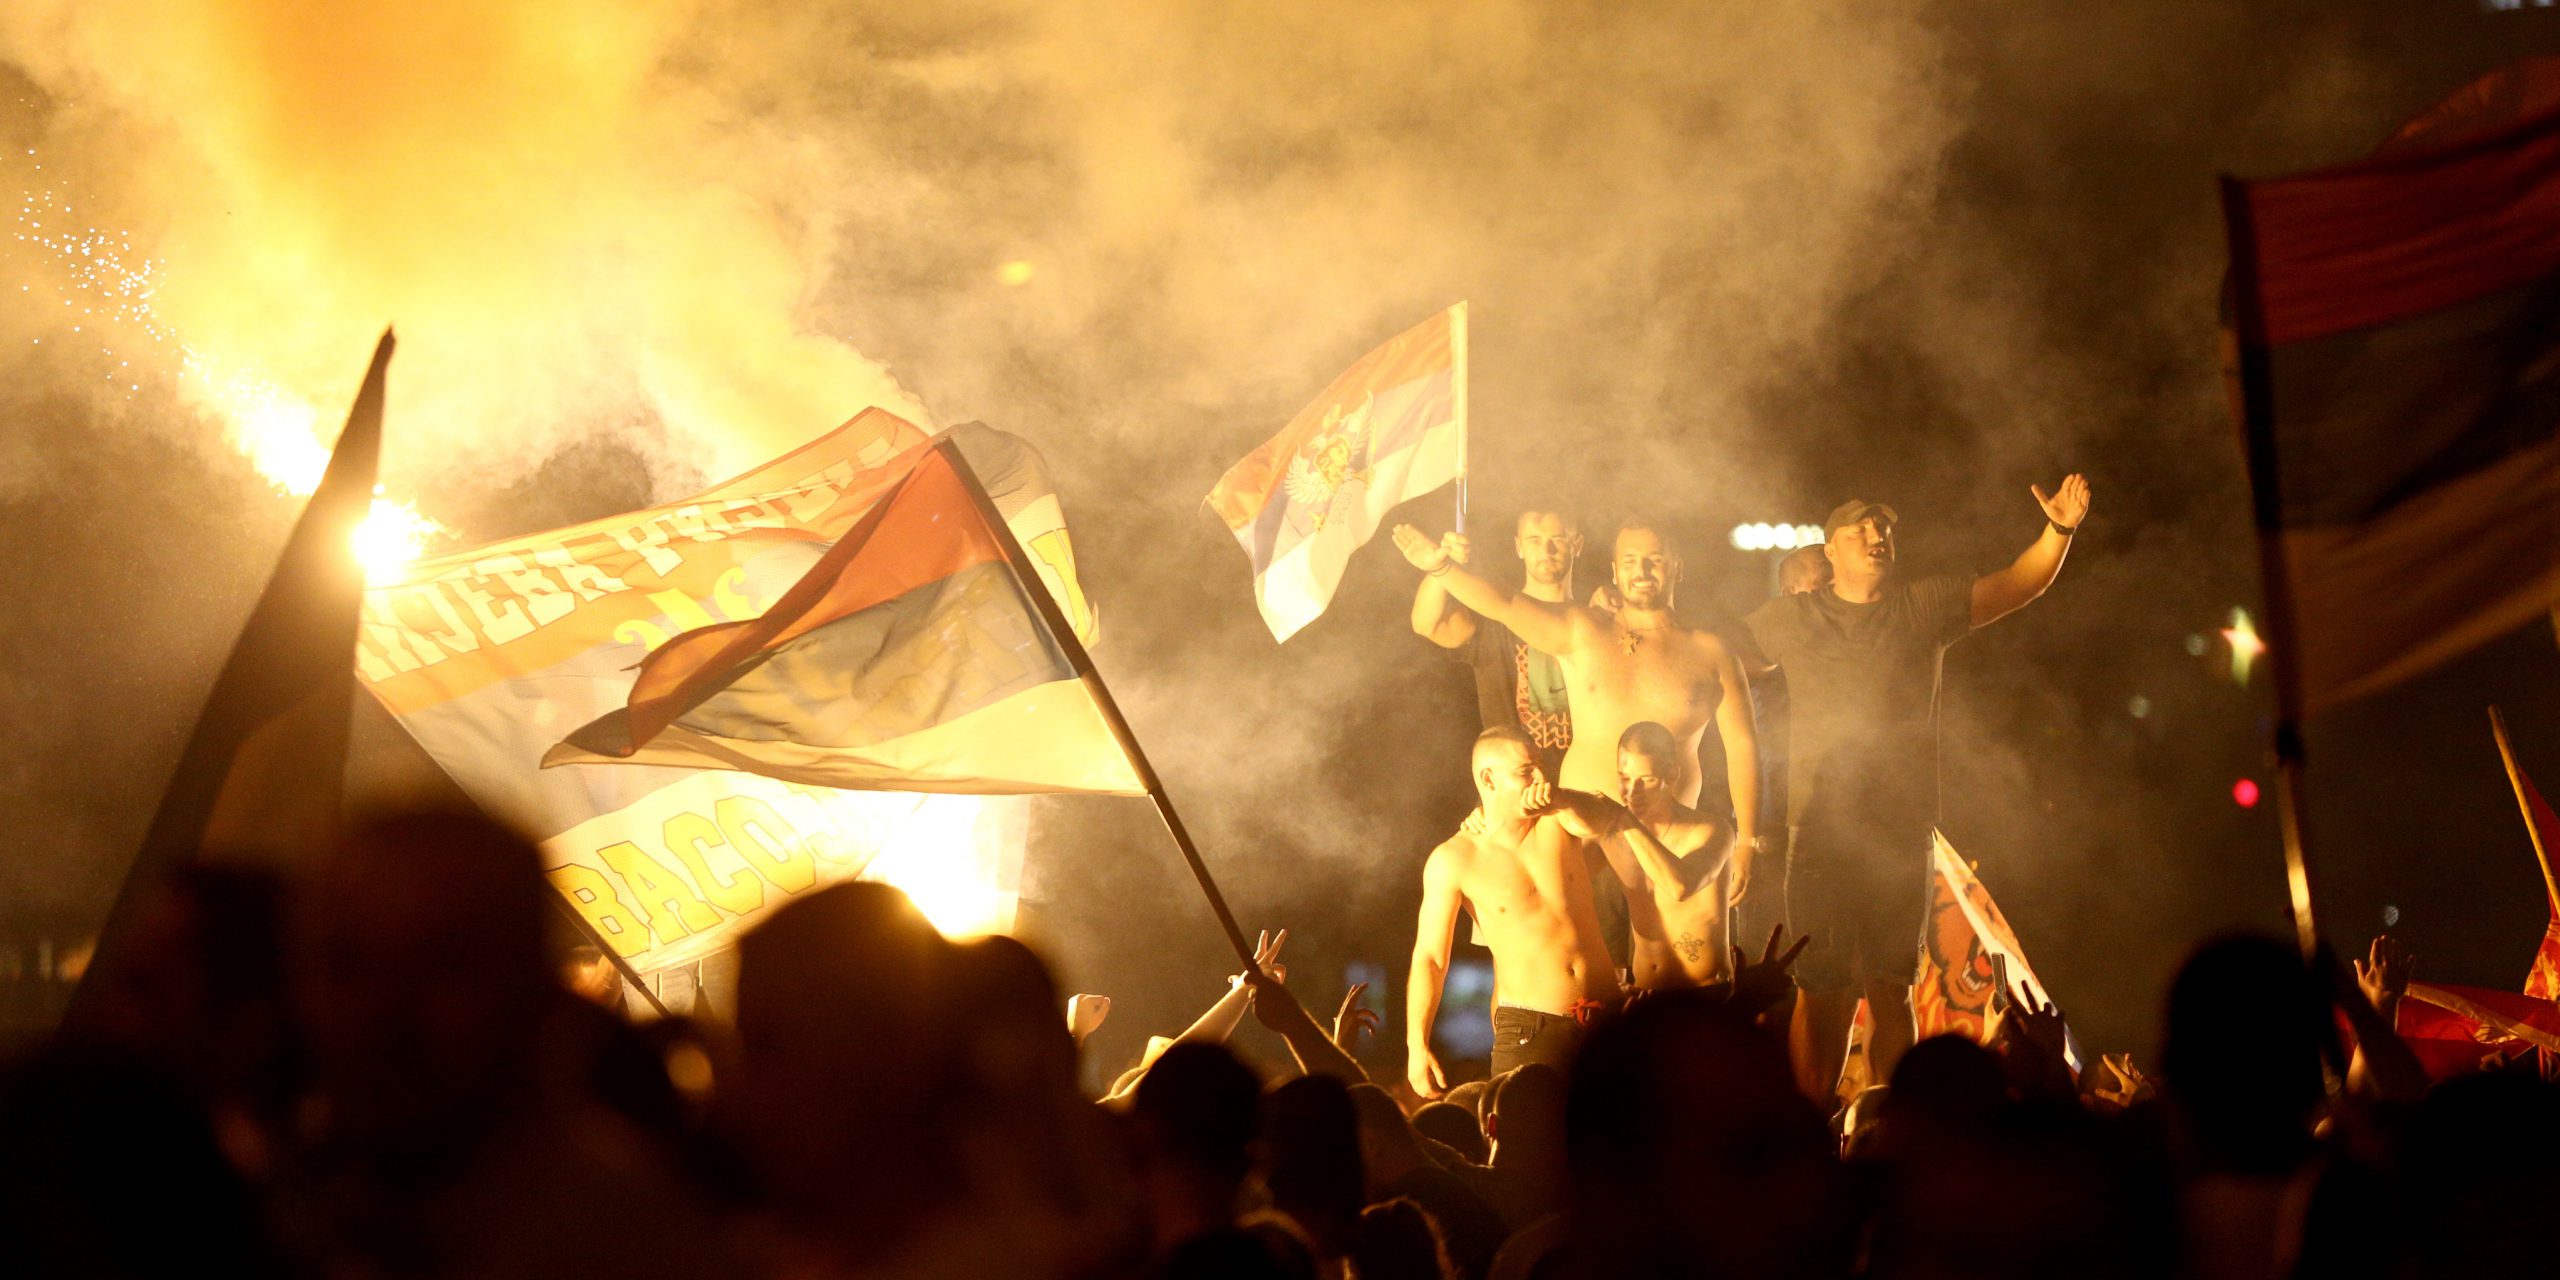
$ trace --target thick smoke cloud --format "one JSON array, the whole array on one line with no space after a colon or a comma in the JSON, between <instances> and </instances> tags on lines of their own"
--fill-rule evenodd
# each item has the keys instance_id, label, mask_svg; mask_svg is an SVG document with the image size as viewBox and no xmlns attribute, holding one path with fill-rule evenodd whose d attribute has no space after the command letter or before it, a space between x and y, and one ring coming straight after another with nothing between
<instances>
[{"instance_id":1,"label":"thick smoke cloud","mask_svg":"<svg viewBox=\"0 0 2560 1280\"><path fill-rule=\"evenodd\" d=\"M1476 545L1500 567L1509 513L1532 500L1581 510L1599 548L1616 517L1664 511L1690 540L1689 607L1731 614L1766 591L1765 566L1720 546L1732 522L1811 519L1851 492L1903 507L1918 567L1990 569L2034 530L2024 486L2082 467L2098 479L2100 521L2051 599L1960 649L1950 663L1949 822L2066 1000L2078 983L2107 1043L2139 1043L2158 975L2194 930L2276 911L2276 874L2197 869L2264 856L2266 832L2181 790L2255 767L2254 694L2203 683L2180 641L2253 596L2239 475L2214 376L2212 310L2220 259L2210 177L2336 161L2544 27L2496 26L2474 6L2041 5L1268 4L188 3L20 1L0 13L0 173L128 236L127 259L155 261L150 319L70 319L95 292L62 255L0 244L31 308L0 312L8 412L37 429L0 433L0 508L12 529L50 529L70 584L113 567L126 589L76 624L51 615L9 636L12 680L11 768L70 762L11 791L18 818L67 837L0 872L0 895L69 911L102 897L288 510L238 457L242 432L332 427L374 331L397 322L388 484L473 540L636 504L789 447L875 402L935 424L979 418L1031 435L1057 466L1106 632L1101 659L1246 915L1295 925L1312 959L1397 958L1419 856L1466 804L1458 754L1473 717L1463 673L1403 630L1410 575L1381 547L1357 564L1333 616L1279 649L1253 618L1240 554L1195 504L1213 479L1366 347L1455 299L1474 304ZM1118 984L1128 1036L1178 1017L1190 991L1153 971L1215 963L1216 943L1141 807L1044 803L1032 871L1060 941L1099 985ZM134 473L215 565L105 523L82 495ZM2129 848L2215 850L2157 873L2127 877ZM244 413L238 380L281 388L286 409Z\"/></svg>"}]
</instances>

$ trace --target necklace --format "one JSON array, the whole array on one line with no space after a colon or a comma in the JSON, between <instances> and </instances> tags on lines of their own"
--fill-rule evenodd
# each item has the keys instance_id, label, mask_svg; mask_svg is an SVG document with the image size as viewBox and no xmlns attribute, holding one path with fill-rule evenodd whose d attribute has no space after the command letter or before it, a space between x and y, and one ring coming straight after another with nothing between
<instances>
[{"instance_id":1,"label":"necklace","mask_svg":"<svg viewBox=\"0 0 2560 1280\"><path fill-rule=\"evenodd\" d=\"M1626 625L1621 619L1615 623L1621 649L1624 653L1632 655L1637 651L1644 634L1668 629L1670 624L1666 623L1648 627L1632 628Z\"/></svg>"}]
</instances>

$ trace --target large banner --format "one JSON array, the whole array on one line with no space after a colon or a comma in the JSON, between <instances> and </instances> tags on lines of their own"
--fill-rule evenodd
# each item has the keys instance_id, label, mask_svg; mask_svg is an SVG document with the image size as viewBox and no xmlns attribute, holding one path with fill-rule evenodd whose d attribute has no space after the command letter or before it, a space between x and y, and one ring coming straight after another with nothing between
<instances>
[{"instance_id":1,"label":"large banner","mask_svg":"<svg viewBox=\"0 0 2560 1280\"><path fill-rule=\"evenodd\" d=\"M539 767L545 752L574 729L626 706L640 661L671 637L718 623L755 618L782 596L905 475L929 437L916 427L875 408L795 452L684 501L430 559L367 591L357 650L357 677L476 802L542 839L550 879L600 936L642 973L688 963L731 945L746 924L792 895L837 879L865 876L899 881L946 930L1009 928L1024 818L1019 802L834 789L781 782L749 773L625 764ZM972 423L951 431L1074 628L1089 637L1095 617L1078 584L1065 520L1037 453L1016 437Z\"/></svg>"},{"instance_id":2,"label":"large banner","mask_svg":"<svg viewBox=\"0 0 2560 1280\"><path fill-rule=\"evenodd\" d=\"M1921 940L1911 999L1916 1038L1957 1033L1987 1044L1996 1026L1991 1015L1998 974L2003 967L2014 987L2041 1002L2053 999L2033 971L2007 919L1972 870L1940 833L1932 832L1931 903ZM2065 1055L2076 1072L2082 1063L2075 1039L2067 1042Z\"/></svg>"}]
</instances>

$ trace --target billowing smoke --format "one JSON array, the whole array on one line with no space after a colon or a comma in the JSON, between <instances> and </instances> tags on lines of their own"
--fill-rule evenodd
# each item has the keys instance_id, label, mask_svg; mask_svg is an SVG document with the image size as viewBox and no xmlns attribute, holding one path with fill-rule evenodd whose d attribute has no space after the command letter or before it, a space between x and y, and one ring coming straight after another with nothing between
<instances>
[{"instance_id":1,"label":"billowing smoke","mask_svg":"<svg viewBox=\"0 0 2560 1280\"><path fill-rule=\"evenodd\" d=\"M1463 808L1464 675L1403 630L1410 577L1383 547L1356 565L1336 614L1279 650L1254 620L1240 554L1196 504L1214 478L1368 346L1459 298L1473 303L1477 546L1499 567L1511 511L1532 499L1582 510L1598 548L1615 516L1667 511L1691 538L1690 599L1711 613L1750 606L1765 568L1718 545L1736 521L1806 521L1851 492L1927 510L1920 556L1987 570L2033 532L2025 484L2088 468L2122 540L2084 548L2062 591L1956 672L1970 822L2012 863L2022 930L2107 914L2083 881L2113 847L2034 838L2064 745L2038 727L2120 712L2127 680L2180 674L2094 656L2129 634L2166 644L2248 594L2236 471L2211 374L2212 168L2285 168L2347 156L2476 64L2387 68L2405 49L2298 4L2212 18L2191 5L1914 7L1817 0L1778 5L949 3L932 5L458 0L428 5L17 0L0 13L0 168L50 235L0 246L27 308L0 315L12 414L76 445L0 433L0 497L21 521L75 519L107 459L149 465L191 448L213 465L148 489L245 568L206 575L178 557L130 557L103 664L167 660L105 718L162 759L283 517L259 441L327 438L377 329L398 324L386 484L471 540L667 497L881 404L932 425L981 418L1037 440L1057 469L1107 636L1100 657L1248 914L1333 913L1331 956L1396 950L1417 857ZM1063 901L1157 902L1186 947L1197 914L1144 812L1100 801L1046 805L1033 875ZM139 766L20 799L30 821L79 811L76 835L7 871L9 894L68 903L103 897L159 778ZM2068 757L2105 799L2095 812L2163 841L2179 824L2122 787L2118 757L2163 749L2157 718ZM46 758L88 714L44 692L9 740L14 760ZM2208 758L2248 757L2247 699L2190 708ZM2038 962L2059 989L2105 970L2095 952ZM125 542L65 551L83 582ZM42 627L19 636L15 657L78 643Z\"/></svg>"}]
</instances>

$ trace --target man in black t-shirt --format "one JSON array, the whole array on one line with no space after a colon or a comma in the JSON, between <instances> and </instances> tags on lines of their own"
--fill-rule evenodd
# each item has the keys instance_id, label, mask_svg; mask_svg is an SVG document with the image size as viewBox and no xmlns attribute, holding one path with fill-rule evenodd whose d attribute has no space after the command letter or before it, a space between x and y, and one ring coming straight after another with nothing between
<instances>
[{"instance_id":1,"label":"man in black t-shirt","mask_svg":"<svg viewBox=\"0 0 2560 1280\"><path fill-rule=\"evenodd\" d=\"M1556 775L1573 733L1565 677L1555 658L1525 645L1510 629L1462 607L1449 594L1442 578L1426 575L1419 584L1412 610L1412 629L1473 667L1482 729L1514 725L1528 734L1551 778ZM1556 603L1571 602L1574 565L1583 548L1574 518L1561 512L1529 510L1520 514L1515 529L1515 548L1524 566L1523 594ZM1450 534L1442 542L1460 564L1468 560L1464 535Z\"/></svg>"},{"instance_id":2,"label":"man in black t-shirt","mask_svg":"<svg viewBox=\"0 0 2560 1280\"><path fill-rule=\"evenodd\" d=\"M1788 923L1814 940L1796 972L1806 996L1797 1007L1804 1088L1826 1098L1838 1073L1856 1000L1864 994L1875 1016L1869 1057L1879 1077L1888 1073L1912 1034L1907 1002L1924 905L1929 830L1936 821L1937 763L1934 737L1944 647L2037 598L2056 577L2091 498L2086 479L2073 473L2050 495L2030 486L2047 522L2037 541L2004 570L1980 577L1946 575L1906 582L1895 574L1895 511L1856 499L1835 509L1825 523L1824 553L1834 572L1830 586L1769 601L1745 619L1763 658L1785 672L1790 704L1786 906Z\"/></svg>"}]
</instances>

